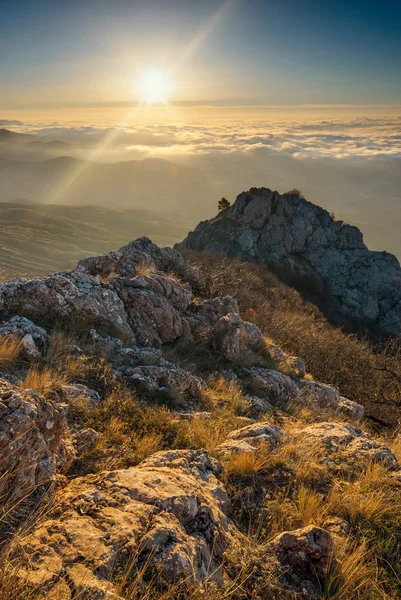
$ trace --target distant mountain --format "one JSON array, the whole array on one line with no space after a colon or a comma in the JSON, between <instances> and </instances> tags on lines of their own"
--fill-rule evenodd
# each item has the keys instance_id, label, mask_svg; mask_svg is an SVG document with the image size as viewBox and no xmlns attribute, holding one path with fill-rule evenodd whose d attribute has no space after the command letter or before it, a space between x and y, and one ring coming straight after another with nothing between
<instances>
[{"instance_id":1,"label":"distant mountain","mask_svg":"<svg viewBox=\"0 0 401 600\"><path fill-rule=\"evenodd\" d=\"M81 206L31 205L20 202L0 203L0 280L16 276L38 276L70 267L82 257L106 252L121 246L134 238L144 235L150 236L161 245L172 245L186 234L187 228L169 220L157 213L146 210L110 210L96 206Z\"/></svg>"},{"instance_id":2,"label":"distant mountain","mask_svg":"<svg viewBox=\"0 0 401 600\"><path fill-rule=\"evenodd\" d=\"M3 128L0 131L0 143L28 142L34 140L35 136L27 134L23 134L11 131L7 129Z\"/></svg>"},{"instance_id":3,"label":"distant mountain","mask_svg":"<svg viewBox=\"0 0 401 600\"><path fill-rule=\"evenodd\" d=\"M172 163L166 160L150 158L145 160L110 163L97 163L66 156L59 156L45 160L21 159L9 150L0 154L0 201L7 202L20 197L37 203L74 204L89 204L122 208L146 208L167 213L178 213L197 220L204 212L205 198L210 198L211 194L207 180L198 169ZM43 143L38 147L29 143L22 147L38 150L39 155L45 148Z\"/></svg>"}]
</instances>

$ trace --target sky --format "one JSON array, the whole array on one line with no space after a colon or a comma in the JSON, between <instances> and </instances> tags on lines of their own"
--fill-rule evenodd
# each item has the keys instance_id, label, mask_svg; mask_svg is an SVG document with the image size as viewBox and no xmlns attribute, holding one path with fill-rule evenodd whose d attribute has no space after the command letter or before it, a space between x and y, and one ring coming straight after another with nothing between
<instances>
[{"instance_id":1,"label":"sky","mask_svg":"<svg viewBox=\"0 0 401 600\"><path fill-rule=\"evenodd\" d=\"M0 0L0 109L7 112L29 110L129 109L143 100L138 93L138 81L149 68L164 73L169 81L168 103L174 107L215 106L269 106L280 107L310 105L365 105L401 106L401 5L400 1L342 0L324 2L313 0L214 0L66 0L62 3L51 0Z\"/></svg>"},{"instance_id":2,"label":"sky","mask_svg":"<svg viewBox=\"0 0 401 600\"><path fill-rule=\"evenodd\" d=\"M175 199L177 219L184 212L191 213L192 225L215 214L217 200L223 195L233 202L237 194L256 185L284 191L298 186L309 200L360 226L370 247L401 254L401 0L91 0L0 0L0 127L37 136L39 142L63 142L54 146L0 147L0 202L22 197L32 201L71 203L81 202L142 207L143 192L132 193L128 176L124 195L117 183L110 190L89 186L92 164L164 159L185 174L179 196L173 181L154 193L154 210L171 211ZM58 162L45 161L66 155L74 160L68 173L56 174ZM145 181L145 192L156 182Z\"/></svg>"}]
</instances>

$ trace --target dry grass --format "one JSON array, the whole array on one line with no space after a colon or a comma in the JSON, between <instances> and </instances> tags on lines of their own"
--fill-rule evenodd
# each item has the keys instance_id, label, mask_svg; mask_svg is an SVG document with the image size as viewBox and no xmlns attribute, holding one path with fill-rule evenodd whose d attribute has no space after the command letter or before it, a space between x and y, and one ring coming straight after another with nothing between
<instances>
[{"instance_id":1,"label":"dry grass","mask_svg":"<svg viewBox=\"0 0 401 600\"><path fill-rule=\"evenodd\" d=\"M381 527L388 523L401 523L401 496L395 483L389 475L385 467L379 464L372 463L367 465L358 479L352 482L342 481L335 482L327 500L329 511L346 519L355 526L370 526Z\"/></svg>"},{"instance_id":2,"label":"dry grass","mask_svg":"<svg viewBox=\"0 0 401 600\"><path fill-rule=\"evenodd\" d=\"M333 565L325 579L322 586L323 587L321 600L389 600L392 598L395 600L396 596L388 595L382 585L377 582L378 569L374 556L367 546L365 542L357 545L349 541L342 548L337 550L337 563Z\"/></svg>"},{"instance_id":3,"label":"dry grass","mask_svg":"<svg viewBox=\"0 0 401 600\"><path fill-rule=\"evenodd\" d=\"M398 412L401 407L401 348L399 342L392 340L379 346L347 333L329 324L320 311L314 305L304 301L299 293L283 283L264 266L187 251L188 258L199 267L205 297L232 295L237 299L243 317L258 325L264 334L290 354L304 358L308 370L318 380L338 386L344 396L363 404L368 414L393 426L398 424Z\"/></svg>"},{"instance_id":4,"label":"dry grass","mask_svg":"<svg viewBox=\"0 0 401 600\"><path fill-rule=\"evenodd\" d=\"M246 395L239 384L234 381L228 381L222 377L213 377L208 382L208 388L205 394L207 398L214 407L225 406L230 408L236 416L249 416L252 407L252 403L248 399Z\"/></svg>"},{"instance_id":5,"label":"dry grass","mask_svg":"<svg viewBox=\"0 0 401 600\"><path fill-rule=\"evenodd\" d=\"M231 457L225 461L225 466L228 479L229 478L240 479L256 477L260 472L268 466L268 461L267 456L270 448L261 446L257 452L241 452Z\"/></svg>"},{"instance_id":6,"label":"dry grass","mask_svg":"<svg viewBox=\"0 0 401 600\"><path fill-rule=\"evenodd\" d=\"M21 358L22 348L21 340L16 337L12 337L4 336L0 338L0 368L4 368L8 369L16 365Z\"/></svg>"},{"instance_id":7,"label":"dry grass","mask_svg":"<svg viewBox=\"0 0 401 600\"><path fill-rule=\"evenodd\" d=\"M20 380L19 385L25 389L30 389L43 394L47 394L51 392L60 390L67 382L67 378L65 375L58 372L49 367L31 366L23 379Z\"/></svg>"},{"instance_id":8,"label":"dry grass","mask_svg":"<svg viewBox=\"0 0 401 600\"><path fill-rule=\"evenodd\" d=\"M298 492L297 505L297 510L302 527L312 524L320 527L323 523L327 510L326 502L323 496L317 492L301 485L301 487Z\"/></svg>"},{"instance_id":9,"label":"dry grass","mask_svg":"<svg viewBox=\"0 0 401 600\"><path fill-rule=\"evenodd\" d=\"M154 265L150 265L150 264L144 261L143 261L136 266L136 276L149 276L154 273L155 273L156 269Z\"/></svg>"}]
</instances>

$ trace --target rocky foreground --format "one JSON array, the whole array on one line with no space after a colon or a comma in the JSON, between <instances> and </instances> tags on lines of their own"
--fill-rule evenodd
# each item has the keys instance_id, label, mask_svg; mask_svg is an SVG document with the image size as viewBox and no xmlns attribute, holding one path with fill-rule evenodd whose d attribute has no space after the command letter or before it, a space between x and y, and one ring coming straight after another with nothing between
<instances>
[{"instance_id":1,"label":"rocky foreground","mask_svg":"<svg viewBox=\"0 0 401 600\"><path fill-rule=\"evenodd\" d=\"M237 258L241 260L257 260L277 269L303 291L314 289L316 295L327 312L351 326L362 327L383 335L401 336L401 268L396 257L386 252L369 251L358 228L336 220L325 210L292 193L281 195L266 188L253 188L238 196L234 205L209 221L201 222L178 247L208 252Z\"/></svg>"},{"instance_id":2,"label":"rocky foreground","mask_svg":"<svg viewBox=\"0 0 401 600\"><path fill-rule=\"evenodd\" d=\"M301 358L291 356L265 338L257 326L241 318L234 297L203 298L198 273L176 250L160 248L144 237L108 255L82 259L73 271L30 280L16 279L0 284L0 342L4 348L18 340L18 361L1 356L0 403L0 495L4 509L1 523L4 534L2 573L7 586L5 598L190 598L333 598L346 580L344 565L351 532L355 530L354 512L345 510L349 484L361 486L373 468L390 495L401 483L401 467L390 448L359 428L364 416L363 406L342 396L336 387L312 380ZM140 430L122 430L124 412L135 410L151 419L160 412L160 435L150 443ZM143 442L134 447L141 459L120 457L117 468L97 469L95 459L108 439L107 454L119 443L133 452L127 441L136 437ZM306 490L318 510L299 509ZM55 358L54 344L61 330L69 333ZM293 487L298 509L282 491ZM260 536L250 536L255 517ZM126 402L122 411L117 407L123 394ZM104 425L105 405L111 418ZM43 501L47 510L33 511ZM195 443L202 438L209 449ZM322 588L333 592L323 596Z\"/></svg>"}]
</instances>

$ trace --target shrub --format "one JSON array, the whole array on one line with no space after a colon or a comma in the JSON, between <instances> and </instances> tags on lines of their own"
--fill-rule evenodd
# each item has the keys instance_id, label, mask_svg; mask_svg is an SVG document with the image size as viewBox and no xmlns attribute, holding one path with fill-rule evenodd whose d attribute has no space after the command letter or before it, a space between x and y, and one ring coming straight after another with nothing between
<instances>
[{"instance_id":1,"label":"shrub","mask_svg":"<svg viewBox=\"0 0 401 600\"><path fill-rule=\"evenodd\" d=\"M301 190L297 188L293 188L286 192L285 193L284 195L296 195L300 198L304 198L304 196Z\"/></svg>"},{"instance_id":2,"label":"shrub","mask_svg":"<svg viewBox=\"0 0 401 600\"><path fill-rule=\"evenodd\" d=\"M223 211L227 210L231 205L231 204L227 199L223 197L218 203L218 209L220 212Z\"/></svg>"}]
</instances>

